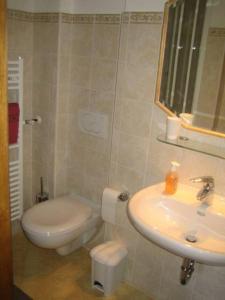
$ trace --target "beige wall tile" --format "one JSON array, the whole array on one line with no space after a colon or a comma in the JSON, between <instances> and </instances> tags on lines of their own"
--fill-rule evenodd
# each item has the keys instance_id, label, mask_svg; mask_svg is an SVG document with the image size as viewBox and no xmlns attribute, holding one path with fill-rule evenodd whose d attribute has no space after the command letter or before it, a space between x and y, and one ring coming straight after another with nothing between
<instances>
[{"instance_id":1,"label":"beige wall tile","mask_svg":"<svg viewBox=\"0 0 225 300\"><path fill-rule=\"evenodd\" d=\"M44 114L48 114L51 113L53 104L52 102L51 93L51 85L47 83L47 84L43 82L38 81L40 82L34 82L33 85L33 107L32 105L33 112L34 114L38 114L42 115L44 112Z\"/></svg>"},{"instance_id":2,"label":"beige wall tile","mask_svg":"<svg viewBox=\"0 0 225 300\"><path fill-rule=\"evenodd\" d=\"M111 117L113 113L114 108L115 94L111 92L105 91L100 91L92 90L90 95L91 99L90 104L90 110L93 111L106 114L110 119L109 120L110 125L112 121Z\"/></svg>"},{"instance_id":3,"label":"beige wall tile","mask_svg":"<svg viewBox=\"0 0 225 300\"><path fill-rule=\"evenodd\" d=\"M129 31L127 43L127 60L129 64L134 64L147 65L151 68L151 65L155 65L158 59L160 43L161 35L161 24L142 24L140 27L140 24L129 24Z\"/></svg>"},{"instance_id":4,"label":"beige wall tile","mask_svg":"<svg viewBox=\"0 0 225 300\"><path fill-rule=\"evenodd\" d=\"M33 67L33 71L35 74L34 78L34 82L39 82L51 84L56 84L57 76L57 55L55 54L41 54L40 52L36 51L35 50L34 59L33 57L34 62Z\"/></svg>"},{"instance_id":5,"label":"beige wall tile","mask_svg":"<svg viewBox=\"0 0 225 300\"><path fill-rule=\"evenodd\" d=\"M34 27L33 31L34 35L34 50L38 52L40 54L45 54L56 53L57 51L58 45L59 27L58 23L38 22L34 22Z\"/></svg>"},{"instance_id":6,"label":"beige wall tile","mask_svg":"<svg viewBox=\"0 0 225 300\"><path fill-rule=\"evenodd\" d=\"M73 139L72 143L76 143L83 146L91 151L95 151L99 153L103 154L109 151L109 147L110 145L108 141L99 137L93 136L89 134L81 132L79 128L78 127L78 121L77 114L75 115L70 114L70 121L69 128L73 128L69 132L69 144Z\"/></svg>"},{"instance_id":7,"label":"beige wall tile","mask_svg":"<svg viewBox=\"0 0 225 300\"><path fill-rule=\"evenodd\" d=\"M207 296L198 291L194 291L192 295L192 300L208 300L213 299L213 295L209 294Z\"/></svg>"},{"instance_id":8,"label":"beige wall tile","mask_svg":"<svg viewBox=\"0 0 225 300\"><path fill-rule=\"evenodd\" d=\"M75 84L81 87L85 88L89 88L90 86L91 65L91 60L89 59L91 58L72 55L71 58L71 80L72 84Z\"/></svg>"},{"instance_id":9,"label":"beige wall tile","mask_svg":"<svg viewBox=\"0 0 225 300\"><path fill-rule=\"evenodd\" d=\"M135 275L134 274L133 282L134 286L146 293L148 296L154 298L152 299L157 299L159 295L160 288L161 270L158 264L154 262L151 266L149 266L145 263L146 264L140 264L137 259L134 265L134 269L133 271Z\"/></svg>"},{"instance_id":10,"label":"beige wall tile","mask_svg":"<svg viewBox=\"0 0 225 300\"><path fill-rule=\"evenodd\" d=\"M55 144L57 151L64 151L65 154L67 150L68 132L68 125L69 121L68 114L59 114L57 115L56 126L56 140Z\"/></svg>"},{"instance_id":11,"label":"beige wall tile","mask_svg":"<svg viewBox=\"0 0 225 300\"><path fill-rule=\"evenodd\" d=\"M101 201L103 189L107 186L108 177L102 177L92 176L87 173L85 173L84 180L83 192L81 195L85 197L87 199L94 202L98 205L101 205Z\"/></svg>"},{"instance_id":12,"label":"beige wall tile","mask_svg":"<svg viewBox=\"0 0 225 300\"><path fill-rule=\"evenodd\" d=\"M67 176L66 172L62 172L64 171L55 174L55 182L57 183L55 187L54 197L58 197L66 195L68 192L67 180ZM64 169L65 171L65 167L64 165Z\"/></svg>"},{"instance_id":13,"label":"beige wall tile","mask_svg":"<svg viewBox=\"0 0 225 300\"><path fill-rule=\"evenodd\" d=\"M117 130L113 129L112 136L111 154L111 162L115 162L114 163L118 161L118 154L119 146L120 132Z\"/></svg>"},{"instance_id":14,"label":"beige wall tile","mask_svg":"<svg viewBox=\"0 0 225 300\"><path fill-rule=\"evenodd\" d=\"M59 51L60 55L65 56L69 56L71 55L72 47L72 37L71 39L72 31L72 25L67 23L60 23L59 26Z\"/></svg>"},{"instance_id":15,"label":"beige wall tile","mask_svg":"<svg viewBox=\"0 0 225 300\"><path fill-rule=\"evenodd\" d=\"M54 171L55 173L53 177L54 177L55 183L55 197L56 197L67 194L68 192L68 177L67 162L68 158L66 149L63 146L60 150L60 147L56 147L55 150L55 154ZM59 141L56 138L57 142Z\"/></svg>"},{"instance_id":16,"label":"beige wall tile","mask_svg":"<svg viewBox=\"0 0 225 300\"><path fill-rule=\"evenodd\" d=\"M23 148L24 164L27 161L31 162L32 160L32 129L29 127L24 127L23 134Z\"/></svg>"},{"instance_id":17,"label":"beige wall tile","mask_svg":"<svg viewBox=\"0 0 225 300\"><path fill-rule=\"evenodd\" d=\"M70 67L71 63L70 56L68 55L63 55L65 56L60 55L59 57L58 55L58 83L68 87L69 89L70 85Z\"/></svg>"},{"instance_id":18,"label":"beige wall tile","mask_svg":"<svg viewBox=\"0 0 225 300\"><path fill-rule=\"evenodd\" d=\"M71 39L72 51L72 55L83 56L89 56L93 55L92 50L93 52L93 24L71 24Z\"/></svg>"},{"instance_id":19,"label":"beige wall tile","mask_svg":"<svg viewBox=\"0 0 225 300\"><path fill-rule=\"evenodd\" d=\"M164 282L169 279L170 279L174 282L179 283L180 277L180 272L182 263L184 258L177 256L174 255L168 251L161 249L161 257L163 269L162 271L163 273L162 279ZM191 278L194 279L190 281L188 285L192 287L193 289L193 285L195 282L195 273L193 273L193 277ZM196 271L198 268L197 264L195 267Z\"/></svg>"},{"instance_id":20,"label":"beige wall tile","mask_svg":"<svg viewBox=\"0 0 225 300\"><path fill-rule=\"evenodd\" d=\"M24 119L29 119L32 115L33 104L32 102L33 98L32 89L32 81L26 81L28 82L24 82L24 86L23 101L23 115Z\"/></svg>"},{"instance_id":21,"label":"beige wall tile","mask_svg":"<svg viewBox=\"0 0 225 300\"><path fill-rule=\"evenodd\" d=\"M87 149L85 152L85 171L88 175L99 178L103 178L107 176L108 172L109 164L109 155L105 154L102 154L96 151L90 150Z\"/></svg>"},{"instance_id":22,"label":"beige wall tile","mask_svg":"<svg viewBox=\"0 0 225 300\"><path fill-rule=\"evenodd\" d=\"M121 189L122 190L126 187L127 190L132 194L133 194L139 190L143 187L144 177L143 172L139 172L133 169L128 168L130 167L125 167L120 165L116 165L116 170L114 170L114 174L111 175L110 181L110 185L120 190ZM134 166L131 163L131 168Z\"/></svg>"},{"instance_id":23,"label":"beige wall tile","mask_svg":"<svg viewBox=\"0 0 225 300\"><path fill-rule=\"evenodd\" d=\"M106 59L117 59L118 55L119 43L120 25L114 24L113 25L109 24L95 24L94 37L94 56L99 58Z\"/></svg>"},{"instance_id":24,"label":"beige wall tile","mask_svg":"<svg viewBox=\"0 0 225 300\"><path fill-rule=\"evenodd\" d=\"M71 82L71 85L69 95L69 100L68 111L71 113L77 113L79 109L88 109L90 105L90 90L76 85L76 82Z\"/></svg>"},{"instance_id":25,"label":"beige wall tile","mask_svg":"<svg viewBox=\"0 0 225 300\"><path fill-rule=\"evenodd\" d=\"M92 68L92 86L91 84L92 89L113 92L111 93L115 92L116 76L117 65L115 61L109 60L105 60L95 59Z\"/></svg>"},{"instance_id":26,"label":"beige wall tile","mask_svg":"<svg viewBox=\"0 0 225 300\"><path fill-rule=\"evenodd\" d=\"M50 148L48 144L49 140L48 136L44 138L38 138L38 137L34 135L33 137L32 154L32 160L41 163L45 164L47 168L47 162L49 153L49 148Z\"/></svg>"},{"instance_id":27,"label":"beige wall tile","mask_svg":"<svg viewBox=\"0 0 225 300\"><path fill-rule=\"evenodd\" d=\"M64 82L60 82L58 85L57 93L57 111L60 113L68 113L70 112L69 108L70 92L69 87L70 89L69 83L68 85L63 83Z\"/></svg>"},{"instance_id":28,"label":"beige wall tile","mask_svg":"<svg viewBox=\"0 0 225 300\"><path fill-rule=\"evenodd\" d=\"M11 50L15 50L15 49L19 51L23 50L28 51L32 51L33 47L33 23L29 22L25 22L16 20L9 19L8 22L8 48Z\"/></svg>"},{"instance_id":29,"label":"beige wall tile","mask_svg":"<svg viewBox=\"0 0 225 300\"><path fill-rule=\"evenodd\" d=\"M173 275L169 274L171 275L165 279L164 277L162 280L162 282L160 288L160 292L159 299L166 300L177 300L181 299L188 300L192 299L192 290L190 285L188 286L183 286L178 282L177 278L174 280L170 278L173 278Z\"/></svg>"},{"instance_id":30,"label":"beige wall tile","mask_svg":"<svg viewBox=\"0 0 225 300\"><path fill-rule=\"evenodd\" d=\"M23 204L25 210L29 208L33 205L32 196L32 161L26 161L26 162L23 167Z\"/></svg>"},{"instance_id":31,"label":"beige wall tile","mask_svg":"<svg viewBox=\"0 0 225 300\"><path fill-rule=\"evenodd\" d=\"M198 272L196 275L196 279L194 287L197 292L197 289L201 296L203 296L204 294L205 299L214 299L212 298L222 300L224 297L224 284L225 272L223 267L216 267L199 264L198 268Z\"/></svg>"},{"instance_id":32,"label":"beige wall tile","mask_svg":"<svg viewBox=\"0 0 225 300\"><path fill-rule=\"evenodd\" d=\"M126 24L122 23L121 26L120 39L119 56L119 60L120 62L124 62L126 60L127 54L127 45L129 29L129 24Z\"/></svg>"},{"instance_id":33,"label":"beige wall tile","mask_svg":"<svg viewBox=\"0 0 225 300\"><path fill-rule=\"evenodd\" d=\"M113 130L121 129L120 128L120 122L122 117L121 114L122 114L121 111L122 98L118 95L118 91L115 98L114 108L113 125Z\"/></svg>"},{"instance_id":34,"label":"beige wall tile","mask_svg":"<svg viewBox=\"0 0 225 300\"><path fill-rule=\"evenodd\" d=\"M128 258L126 262L125 273L125 281L131 284L133 284L133 277L134 271L133 273L134 267L134 262L133 260Z\"/></svg>"},{"instance_id":35,"label":"beige wall tile","mask_svg":"<svg viewBox=\"0 0 225 300\"><path fill-rule=\"evenodd\" d=\"M67 179L68 187L68 192L71 193L76 193L79 195L83 195L84 185L84 173L80 172L80 170L69 168L68 169Z\"/></svg>"},{"instance_id":36,"label":"beige wall tile","mask_svg":"<svg viewBox=\"0 0 225 300\"><path fill-rule=\"evenodd\" d=\"M120 135L120 140L118 152L118 163L125 167L129 168L136 171L140 173L143 172L146 163L148 139L143 138L136 136L129 135L122 133Z\"/></svg>"},{"instance_id":37,"label":"beige wall tile","mask_svg":"<svg viewBox=\"0 0 225 300\"><path fill-rule=\"evenodd\" d=\"M162 270L163 264L163 258L164 250L151 242L144 238L139 234L139 238L138 240L136 254L136 258L138 261L140 263L144 265L145 264L149 266L149 268L153 267L154 265L158 265L158 267L161 271Z\"/></svg>"},{"instance_id":38,"label":"beige wall tile","mask_svg":"<svg viewBox=\"0 0 225 300\"><path fill-rule=\"evenodd\" d=\"M154 97L156 80L156 76L157 64L150 67L145 65L135 64L120 64L118 78L118 84L119 88L118 93L122 96L129 99L143 100L145 101L149 99L153 101Z\"/></svg>"},{"instance_id":39,"label":"beige wall tile","mask_svg":"<svg viewBox=\"0 0 225 300\"><path fill-rule=\"evenodd\" d=\"M121 102L121 106L120 108L121 112L120 117L120 130L127 133L132 135L136 135L142 137L148 137L150 133L151 111L151 103L132 100L123 98Z\"/></svg>"}]
</instances>

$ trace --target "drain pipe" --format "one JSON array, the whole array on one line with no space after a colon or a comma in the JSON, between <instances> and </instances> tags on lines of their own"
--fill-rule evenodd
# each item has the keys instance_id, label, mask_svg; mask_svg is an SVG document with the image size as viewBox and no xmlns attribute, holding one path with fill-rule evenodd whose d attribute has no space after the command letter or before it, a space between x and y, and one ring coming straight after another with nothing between
<instances>
[{"instance_id":1,"label":"drain pipe","mask_svg":"<svg viewBox=\"0 0 225 300\"><path fill-rule=\"evenodd\" d=\"M195 261L191 259L187 258L184 258L183 261L181 268L181 271L180 282L182 285L186 285L191 277L194 271L194 269Z\"/></svg>"}]
</instances>

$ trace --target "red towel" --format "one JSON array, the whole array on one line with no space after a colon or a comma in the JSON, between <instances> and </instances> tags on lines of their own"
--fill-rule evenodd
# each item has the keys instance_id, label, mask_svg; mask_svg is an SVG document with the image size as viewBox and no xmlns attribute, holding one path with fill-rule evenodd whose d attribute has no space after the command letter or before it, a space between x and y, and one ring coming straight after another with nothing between
<instances>
[{"instance_id":1,"label":"red towel","mask_svg":"<svg viewBox=\"0 0 225 300\"><path fill-rule=\"evenodd\" d=\"M8 106L8 110L9 128L9 144L13 144L17 143L18 139L19 120L19 113L20 115L19 104L17 103L9 103Z\"/></svg>"}]
</instances>

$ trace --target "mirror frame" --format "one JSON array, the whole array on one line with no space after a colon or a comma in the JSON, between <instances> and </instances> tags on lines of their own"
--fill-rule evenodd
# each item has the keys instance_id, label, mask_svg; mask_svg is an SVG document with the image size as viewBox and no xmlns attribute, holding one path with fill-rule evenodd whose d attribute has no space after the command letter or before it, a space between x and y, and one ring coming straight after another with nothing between
<instances>
[{"instance_id":1,"label":"mirror frame","mask_svg":"<svg viewBox=\"0 0 225 300\"><path fill-rule=\"evenodd\" d=\"M166 114L170 116L174 116L176 115L172 112L165 106L159 101L160 97L160 89L161 85L163 68L164 60L165 49L167 32L168 27L168 23L169 7L177 1L175 0L167 0L165 3L164 9L164 13L162 31L161 36L160 51L158 67L155 96L155 104L163 110ZM217 137L224 138L225 138L225 133L213 131L214 130L205 129L200 127L196 127L191 125L189 125L182 121L181 123L183 128L190 130L204 134L212 135Z\"/></svg>"}]
</instances>

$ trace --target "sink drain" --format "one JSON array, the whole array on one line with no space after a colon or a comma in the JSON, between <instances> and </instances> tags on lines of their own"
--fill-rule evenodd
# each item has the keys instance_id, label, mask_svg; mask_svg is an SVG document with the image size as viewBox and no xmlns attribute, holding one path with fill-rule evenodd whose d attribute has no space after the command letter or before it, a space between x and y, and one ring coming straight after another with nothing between
<instances>
[{"instance_id":1,"label":"sink drain","mask_svg":"<svg viewBox=\"0 0 225 300\"><path fill-rule=\"evenodd\" d=\"M195 235L191 234L187 234L185 238L186 240L187 241L193 243L197 242L197 237Z\"/></svg>"}]
</instances>

